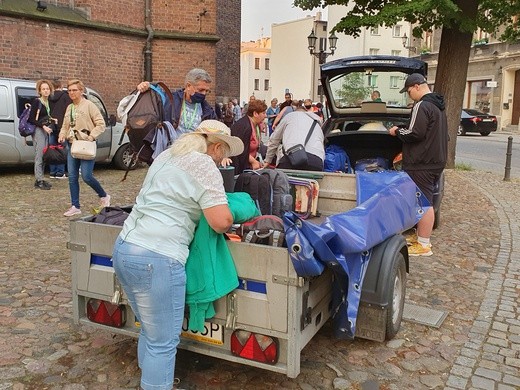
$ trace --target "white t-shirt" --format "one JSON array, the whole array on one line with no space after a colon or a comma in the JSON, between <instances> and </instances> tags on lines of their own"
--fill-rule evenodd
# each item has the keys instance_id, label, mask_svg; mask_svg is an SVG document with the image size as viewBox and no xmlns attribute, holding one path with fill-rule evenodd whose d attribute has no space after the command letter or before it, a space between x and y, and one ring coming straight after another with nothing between
<instances>
[{"instance_id":1,"label":"white t-shirt","mask_svg":"<svg viewBox=\"0 0 520 390\"><path fill-rule=\"evenodd\" d=\"M126 241L140 246L160 254L171 257L185 264L189 251L188 247L193 238L195 229L202 214L202 210L218 205L227 204L227 199L224 189L222 176L211 157L197 152L193 152L181 157L173 157L169 148L158 156L150 167L131 213L125 222L120 237Z\"/></svg>"}]
</instances>

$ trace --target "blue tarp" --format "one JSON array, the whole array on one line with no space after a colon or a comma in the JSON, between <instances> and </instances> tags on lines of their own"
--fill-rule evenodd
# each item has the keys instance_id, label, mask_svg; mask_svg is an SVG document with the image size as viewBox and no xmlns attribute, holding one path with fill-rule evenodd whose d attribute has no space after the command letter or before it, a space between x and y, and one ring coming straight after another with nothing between
<instances>
[{"instance_id":1,"label":"blue tarp","mask_svg":"<svg viewBox=\"0 0 520 390\"><path fill-rule=\"evenodd\" d=\"M327 217L324 222L318 225L300 218L295 213L285 213L284 220L288 250L295 269L299 276L313 276L320 275L326 267L331 268L335 276L333 308L335 319L336 334L343 334L351 338L355 333L355 325L364 276L371 256L371 249L385 240L414 226L430 206L427 200L407 174L403 172L390 171L375 173L362 172L356 173L358 206L346 212Z\"/></svg>"}]
</instances>

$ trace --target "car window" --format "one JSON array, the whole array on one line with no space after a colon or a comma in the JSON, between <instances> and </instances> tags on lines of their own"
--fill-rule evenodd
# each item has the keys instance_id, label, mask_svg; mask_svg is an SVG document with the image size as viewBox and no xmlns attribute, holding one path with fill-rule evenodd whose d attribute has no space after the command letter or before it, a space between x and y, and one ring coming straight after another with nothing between
<instances>
[{"instance_id":1,"label":"car window","mask_svg":"<svg viewBox=\"0 0 520 390\"><path fill-rule=\"evenodd\" d=\"M99 97L95 94L91 92L88 97L89 100L91 101L97 106L104 118L106 123L108 123L108 118L107 111L104 105Z\"/></svg>"},{"instance_id":2,"label":"car window","mask_svg":"<svg viewBox=\"0 0 520 390\"><path fill-rule=\"evenodd\" d=\"M465 109L464 111L471 116L482 115L487 115L477 110L471 109Z\"/></svg>"},{"instance_id":3,"label":"car window","mask_svg":"<svg viewBox=\"0 0 520 390\"><path fill-rule=\"evenodd\" d=\"M36 88L21 87L17 87L16 90L16 97L17 105L16 109L17 111L17 115L19 118L21 114L25 108L25 104L27 103L31 103L31 102L34 98L39 96L35 89Z\"/></svg>"},{"instance_id":4,"label":"car window","mask_svg":"<svg viewBox=\"0 0 520 390\"><path fill-rule=\"evenodd\" d=\"M384 102L386 106L399 107L407 107L409 100L407 93L401 93L399 92L404 84L407 74L398 71L388 72L379 71L377 72L370 69L366 69L361 72L353 72L346 74L342 74L330 80L330 87L332 94L333 104L338 108L357 107L361 107L362 103L371 102ZM378 94L380 99L374 100ZM373 92L377 92L373 98Z\"/></svg>"}]
</instances>

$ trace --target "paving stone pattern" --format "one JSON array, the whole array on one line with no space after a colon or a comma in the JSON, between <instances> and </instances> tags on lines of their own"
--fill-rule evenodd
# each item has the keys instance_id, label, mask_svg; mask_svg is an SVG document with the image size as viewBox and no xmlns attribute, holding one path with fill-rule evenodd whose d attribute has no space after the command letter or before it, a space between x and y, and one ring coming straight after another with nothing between
<instances>
[{"instance_id":1,"label":"paving stone pattern","mask_svg":"<svg viewBox=\"0 0 520 390\"><path fill-rule=\"evenodd\" d=\"M301 374L296 379L183 351L178 352L176 376L181 379L180 387L186 389L352 389L356 390L447 389L520 389L520 315L519 310L520 245L519 241L520 181L503 182L502 177L482 172L447 171L446 193L442 209L442 223L432 238L434 256L427 258L411 258L406 300L416 305L449 311L449 315L439 329L404 321L395 339L383 344L363 340L339 341L331 338L332 328L328 323L303 350ZM68 240L68 219L61 215L69 206L68 181L52 180L53 187L51 191L34 190L31 169L0 169L0 390L51 389L55 390L114 389L136 389L139 382L135 339L76 325L72 323L70 253L64 246ZM121 184L122 172L99 166L95 173L112 197L114 204L125 205L133 203L146 169L131 172L127 180ZM98 205L97 196L82 183L81 201L84 212Z\"/></svg>"}]
</instances>

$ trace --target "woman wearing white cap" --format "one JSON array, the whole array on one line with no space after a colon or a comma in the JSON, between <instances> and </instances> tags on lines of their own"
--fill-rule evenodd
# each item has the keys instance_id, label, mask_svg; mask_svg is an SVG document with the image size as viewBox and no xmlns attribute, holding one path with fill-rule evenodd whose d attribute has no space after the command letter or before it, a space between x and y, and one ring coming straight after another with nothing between
<instances>
[{"instance_id":1,"label":"woman wearing white cap","mask_svg":"<svg viewBox=\"0 0 520 390\"><path fill-rule=\"evenodd\" d=\"M141 331L138 343L138 362L142 372L141 389L171 389L173 385L176 352L184 316L186 278L185 265L196 226L203 214L212 228L219 233L227 232L233 222L223 185L223 179L216 165L224 158L240 154L245 146L238 137L231 137L229 128L218 120L204 120L194 132L183 135L168 149L160 154L150 167L131 213L126 221L114 247L113 263L116 274L141 325Z\"/></svg>"}]
</instances>

